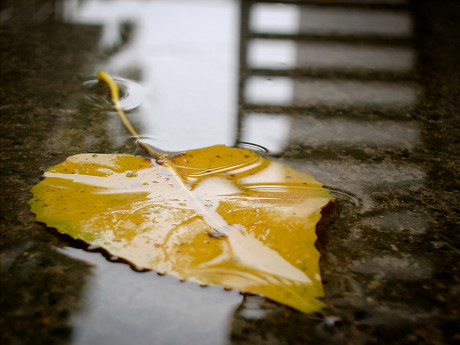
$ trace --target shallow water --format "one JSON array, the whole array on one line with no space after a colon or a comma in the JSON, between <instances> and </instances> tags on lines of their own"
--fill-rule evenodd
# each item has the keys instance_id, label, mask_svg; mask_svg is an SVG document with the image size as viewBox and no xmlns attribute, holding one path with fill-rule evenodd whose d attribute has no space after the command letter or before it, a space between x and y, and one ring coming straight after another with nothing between
<instances>
[{"instance_id":1,"label":"shallow water","mask_svg":"<svg viewBox=\"0 0 460 345\"><path fill-rule=\"evenodd\" d=\"M452 1L439 5L435 0L416 5L403 1L305 2L303 6L230 1L69 1L5 2L0 14L2 146L1 301L1 332L5 344L147 344L182 344L427 343L449 344L459 340L459 297L460 291L458 217L458 116L459 82L457 38L459 6ZM219 144L249 148L315 177L330 189L338 200L326 210L318 230L321 271L330 317L304 314L262 298L212 286L204 287L151 272L140 272L121 261L36 223L27 205L30 188L39 182L45 169L74 154L87 152L145 154L125 129L110 104L108 91L94 83L96 72L103 68L122 83L122 105L142 139L167 153Z\"/></svg>"}]
</instances>

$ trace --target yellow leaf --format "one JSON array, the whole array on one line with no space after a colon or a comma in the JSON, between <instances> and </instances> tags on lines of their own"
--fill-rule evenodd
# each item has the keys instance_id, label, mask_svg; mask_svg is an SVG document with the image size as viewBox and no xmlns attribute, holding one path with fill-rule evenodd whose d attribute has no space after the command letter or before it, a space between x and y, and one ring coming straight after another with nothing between
<instances>
[{"instance_id":1,"label":"yellow leaf","mask_svg":"<svg viewBox=\"0 0 460 345\"><path fill-rule=\"evenodd\" d=\"M296 171L283 164L272 162L251 151L219 145L185 152L173 157L163 157L159 160L120 154L82 154L69 157L66 161L47 170L44 180L32 188L33 197L29 202L38 220L73 237L103 248L113 255L124 258L137 267L151 269L202 284L216 284L250 293L258 294L305 312L320 311L324 305L318 298L324 297L319 271L319 254L315 247L315 226L321 217L320 210L334 198L311 176Z\"/></svg>"}]
</instances>

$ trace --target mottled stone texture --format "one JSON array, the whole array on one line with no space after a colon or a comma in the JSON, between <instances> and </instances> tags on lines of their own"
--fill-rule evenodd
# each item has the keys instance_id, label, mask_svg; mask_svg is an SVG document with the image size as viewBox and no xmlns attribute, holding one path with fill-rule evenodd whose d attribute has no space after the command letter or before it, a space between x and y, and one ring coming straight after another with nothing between
<instances>
[{"instance_id":1,"label":"mottled stone texture","mask_svg":"<svg viewBox=\"0 0 460 345\"><path fill-rule=\"evenodd\" d=\"M410 1L407 7L414 21L414 37L403 43L415 49L416 69L404 77L417 87L417 104L411 109L386 111L379 108L361 108L348 104L344 107L296 106L285 109L297 121L307 118L336 120L344 128L351 121L367 124L378 123L385 132L385 120L408 130L399 132L395 145L360 141L319 145L302 134L302 126L296 127L288 146L277 158L297 169L311 174L335 191L337 202L324 212L324 218L318 229L318 248L322 254L321 265L329 316L306 315L256 296L246 296L225 326L230 344L452 344L460 342L460 296L459 173L460 73L459 68L460 4L455 1ZM89 265L60 253L59 247L85 247L36 222L28 207L29 189L38 182L44 169L75 153L129 151L111 146L104 128L107 114L98 108L88 106L78 94L86 69L105 57L95 53L101 27L64 23L45 1L37 1L35 9L25 4L6 16L0 27L1 194L0 321L2 344L71 344L75 328L72 315L88 307L85 291L92 276ZM307 73L310 78L381 80L401 82L399 75L338 73L312 70ZM112 329L113 319L98 320L99 344L117 344L117 339L130 330ZM142 329L130 334L136 344L167 344L172 342L163 334L156 339L144 338ZM139 279L134 272L127 278L139 281L140 286L125 288L130 297L141 291L148 277ZM169 311L172 321L191 306L172 305ZM287 73L294 78L306 75L305 70ZM180 285L184 291L194 291L193 283ZM197 325L190 319L191 328L203 330L207 325ZM112 266L121 266L111 262L104 274L109 274ZM414 137L410 130L417 130L416 142L410 142ZM171 324L163 327L182 333ZM136 315L140 310L133 309L126 315ZM156 307L152 306L150 315L155 316ZM8 0L1 10L9 10ZM303 38L321 41L318 37ZM198 343L207 344L205 337ZM365 43L379 44L368 39Z\"/></svg>"}]
</instances>

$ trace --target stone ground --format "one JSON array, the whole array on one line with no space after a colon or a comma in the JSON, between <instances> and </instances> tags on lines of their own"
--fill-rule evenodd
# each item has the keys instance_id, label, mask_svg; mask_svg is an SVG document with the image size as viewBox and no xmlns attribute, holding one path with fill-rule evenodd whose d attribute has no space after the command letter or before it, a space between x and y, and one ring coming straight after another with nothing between
<instances>
[{"instance_id":1,"label":"stone ground","mask_svg":"<svg viewBox=\"0 0 460 345\"><path fill-rule=\"evenodd\" d=\"M407 45L415 50L417 59L414 71L402 77L395 72L387 75L340 73L332 71L294 70L287 74L294 79L311 78L401 82L418 85L417 104L411 109L387 111L377 107L358 107L351 104L340 108L296 105L283 108L299 125L309 117L310 124L320 123L334 113L334 124L346 128L351 123L388 125L374 129L375 142L364 141L318 144L308 139L306 129L300 125L293 131L289 144L276 158L302 171L308 172L334 190L338 201L324 212L324 218L318 229L318 247L322 255L321 268L327 303L331 306L327 317L303 314L256 296L245 296L223 326L227 335L223 343L248 344L460 344L460 302L459 171L460 52L458 41L460 33L460 4L455 1L425 1L410 2L407 7L414 19L414 35L406 42L388 42L388 44ZM42 12L40 19L35 9L25 5L0 23L1 194L1 296L0 323L2 344L66 344L74 342L76 329L86 329L75 315L88 308L87 293L90 280L129 267L106 261L95 271L89 263L64 254L55 248L83 248L86 247L36 222L28 207L29 189L39 181L45 168L60 162L70 155L83 152L112 152L114 148L104 129L104 110L96 109L81 101L82 66L94 64L102 58L94 53L101 31L99 26L67 24L54 13ZM143 320L144 328L128 328L124 335L111 328L142 311L139 304L133 304L126 317L96 321L100 336L97 344L117 344L117 336L129 336L135 344L188 343L189 337L177 342L165 335L150 339L142 334L151 326ZM126 292L135 291L132 283L149 284L135 272L125 273ZM193 307L189 305L173 305L166 311L172 320ZM207 327L191 319L180 324L190 333ZM247 109L255 111L258 107L240 102L241 117ZM240 81L253 72L242 66ZM200 344L213 343L204 336L193 340ZM277 107L265 106L258 110L277 112ZM182 329L173 325L167 328L180 335ZM128 144L115 150L132 153ZM321 41L322 37L304 37L300 39ZM183 289L194 290L193 284L185 283ZM397 141L386 141L385 133ZM348 37L335 37L345 43ZM249 38L243 30L243 42ZM375 39L374 45L386 43Z\"/></svg>"}]
</instances>

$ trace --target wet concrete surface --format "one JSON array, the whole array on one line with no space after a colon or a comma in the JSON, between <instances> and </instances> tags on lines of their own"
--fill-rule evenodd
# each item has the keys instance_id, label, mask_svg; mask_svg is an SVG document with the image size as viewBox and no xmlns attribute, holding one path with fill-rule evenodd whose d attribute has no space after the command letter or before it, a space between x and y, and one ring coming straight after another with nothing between
<instances>
[{"instance_id":1,"label":"wet concrete surface","mask_svg":"<svg viewBox=\"0 0 460 345\"><path fill-rule=\"evenodd\" d=\"M241 45L232 46L234 56L240 56L240 67L232 72L235 83L234 115L224 141L205 117L195 128L185 117L178 127L204 130L182 138L179 130L174 138L193 148L205 141L234 145L236 140L252 142L269 148L271 157L314 176L334 192L338 201L327 209L319 226L317 246L321 253L321 272L328 306L327 316L304 314L257 296L245 296L216 287L204 288L150 272L136 272L125 263L97 252L36 222L28 207L29 189L39 181L45 169L73 154L88 152L118 152L142 154L109 110L88 100L83 82L94 77L95 70L108 67L113 74L146 85L145 66L128 60L122 68L108 63L128 49L142 28L117 16L119 39L108 48L100 43L107 33L101 23L67 20L65 2L39 1L32 6L26 2L5 2L2 6L0 37L1 162L1 335L3 344L299 344L452 344L460 342L460 252L458 190L460 83L458 42L460 6L456 1L427 1L409 2L303 2L298 17L301 24L312 15L340 16L333 32L324 32L321 26L306 25L300 35L288 30L267 33L249 25L247 13L261 11L254 2L228 2L223 14L240 16ZM253 40L287 40L302 46L293 65L271 65L269 57L247 59ZM353 26L349 12L383 10L382 25L391 28L389 37L379 29L370 35L369 22ZM398 54L383 53L385 57L360 69L355 60L384 49L397 50ZM215 98L189 103L190 117L217 105ZM279 138L280 126L272 133L265 123L287 118L286 136ZM178 150L165 134L156 138L157 147ZM183 58L185 63L210 57L212 49ZM168 117L167 107L157 104L159 126L169 127L161 118ZM133 112L134 122L141 128L146 121L142 112ZM354 63L347 64L343 56L334 60L334 54L342 54L344 48ZM410 17L411 31L400 22L401 14ZM169 53L180 62L187 50ZM198 92L190 92L190 100L204 97ZM264 98L275 84L274 96ZM398 63L387 63L387 59L396 58ZM181 10L169 7L171 15Z\"/></svg>"}]
</instances>

